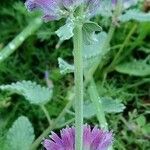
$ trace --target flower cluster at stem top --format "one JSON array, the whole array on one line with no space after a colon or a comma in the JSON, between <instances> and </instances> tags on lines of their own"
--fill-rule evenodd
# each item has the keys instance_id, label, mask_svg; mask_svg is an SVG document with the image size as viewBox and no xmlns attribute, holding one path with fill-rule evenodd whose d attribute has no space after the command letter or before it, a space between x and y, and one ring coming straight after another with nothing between
<instances>
[{"instance_id":1,"label":"flower cluster at stem top","mask_svg":"<svg viewBox=\"0 0 150 150\"><path fill-rule=\"evenodd\" d=\"M73 15L77 8L81 5L84 7L83 16L80 16L83 17L88 18L88 19L92 17L96 14L97 14L100 8L102 0L28 0L25 2L26 8L30 11L37 10L41 10L43 13L43 20L46 22L53 20L58 20L62 18L66 18L69 16L73 16ZM123 7L126 8L130 7L132 5L137 1L135 0L122 0L123 4ZM119 0L111 0L112 8L113 9L116 5L118 1Z\"/></svg>"},{"instance_id":2,"label":"flower cluster at stem top","mask_svg":"<svg viewBox=\"0 0 150 150\"><path fill-rule=\"evenodd\" d=\"M89 17L94 14L95 10L96 7L97 9L100 4L100 0L28 0L25 2L26 8L30 11L37 10L41 10L43 13L43 18L45 22L53 20L58 20L62 18L67 18L70 14L71 16L80 5L84 5L85 7L85 11L84 11L87 17Z\"/></svg>"}]
</instances>

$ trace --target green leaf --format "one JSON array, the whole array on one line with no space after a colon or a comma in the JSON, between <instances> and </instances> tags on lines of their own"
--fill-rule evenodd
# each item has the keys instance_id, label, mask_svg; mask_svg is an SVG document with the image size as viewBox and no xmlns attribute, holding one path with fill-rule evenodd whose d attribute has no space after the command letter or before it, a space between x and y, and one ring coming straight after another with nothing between
<instances>
[{"instance_id":1,"label":"green leaf","mask_svg":"<svg viewBox=\"0 0 150 150\"><path fill-rule=\"evenodd\" d=\"M69 18L66 22L66 24L58 29L56 32L56 33L60 39L60 41L62 41L70 39L72 36L73 38L74 33L73 35L73 31L75 26L74 22L70 19Z\"/></svg>"},{"instance_id":2,"label":"green leaf","mask_svg":"<svg viewBox=\"0 0 150 150\"><path fill-rule=\"evenodd\" d=\"M141 127L145 125L146 124L146 120L145 116L141 115L137 118L136 119L137 124Z\"/></svg>"},{"instance_id":3,"label":"green leaf","mask_svg":"<svg viewBox=\"0 0 150 150\"><path fill-rule=\"evenodd\" d=\"M104 97L100 98L100 99L102 103L103 108L106 113L118 113L123 112L123 111L125 108L124 104L123 104L117 99L113 99L110 97ZM89 118L93 117L96 113L96 111L94 107L93 103L89 102L85 102L83 109L84 107L84 116L85 118Z\"/></svg>"},{"instance_id":4,"label":"green leaf","mask_svg":"<svg viewBox=\"0 0 150 150\"><path fill-rule=\"evenodd\" d=\"M103 46L106 40L107 36L108 35L104 32L102 32L96 35L97 42L96 40L93 44L89 45L84 44L83 49L83 57L84 65L84 69L85 73L87 71L95 65L95 63L101 59L102 61L102 59L108 51L110 49L106 50L106 48L104 51ZM58 58L58 61L61 74L64 74L74 72L74 65L71 65L67 63L67 62L60 58Z\"/></svg>"},{"instance_id":5,"label":"green leaf","mask_svg":"<svg viewBox=\"0 0 150 150\"><path fill-rule=\"evenodd\" d=\"M65 74L74 72L74 65L71 65L69 64L61 58L58 58L59 67L60 69L60 73L64 75Z\"/></svg>"},{"instance_id":6,"label":"green leaf","mask_svg":"<svg viewBox=\"0 0 150 150\"><path fill-rule=\"evenodd\" d=\"M121 73L132 75L137 76L145 76L150 75L150 64L148 63L144 60L134 60L130 62L125 62L116 66L115 70Z\"/></svg>"},{"instance_id":7,"label":"green leaf","mask_svg":"<svg viewBox=\"0 0 150 150\"><path fill-rule=\"evenodd\" d=\"M30 150L30 147L33 142L35 137L34 135L34 131L32 125L28 119L29 118L27 118L23 116L20 117L14 122L12 127L9 130L7 134L6 142L8 145L9 149L14 150Z\"/></svg>"},{"instance_id":8,"label":"green leaf","mask_svg":"<svg viewBox=\"0 0 150 150\"><path fill-rule=\"evenodd\" d=\"M118 113L123 112L123 111L125 108L124 104L121 103L120 100L116 99L112 99L111 97L102 97L101 99L103 107L105 112L110 113Z\"/></svg>"},{"instance_id":9,"label":"green leaf","mask_svg":"<svg viewBox=\"0 0 150 150\"><path fill-rule=\"evenodd\" d=\"M93 117L94 115L95 117L96 111L94 108L93 104L90 102L84 102L83 109L83 114L84 118L87 118L88 119Z\"/></svg>"},{"instance_id":10,"label":"green leaf","mask_svg":"<svg viewBox=\"0 0 150 150\"><path fill-rule=\"evenodd\" d=\"M10 150L6 147L7 145L5 135L3 135L3 128L0 128L0 146L1 150Z\"/></svg>"},{"instance_id":11,"label":"green leaf","mask_svg":"<svg viewBox=\"0 0 150 150\"><path fill-rule=\"evenodd\" d=\"M107 34L105 32L101 32L101 33L95 35L97 40L93 44L89 45L90 44L84 44L83 47L83 55L84 71L86 72L95 65L95 63L101 59L102 61L102 59L108 51L109 49L106 50L106 48L104 51L103 47L107 37ZM74 65L71 65L66 62L63 60L59 58L59 67L61 71L62 74L67 73L73 72L74 70Z\"/></svg>"},{"instance_id":12,"label":"green leaf","mask_svg":"<svg viewBox=\"0 0 150 150\"><path fill-rule=\"evenodd\" d=\"M84 68L85 72L87 71L95 65L96 62L97 64L97 61L100 61L108 51L105 49L104 51L103 47L107 37L107 34L104 32L102 32L96 35L97 42L96 40L93 44L89 45L84 44L83 50L83 54Z\"/></svg>"},{"instance_id":13,"label":"green leaf","mask_svg":"<svg viewBox=\"0 0 150 150\"><path fill-rule=\"evenodd\" d=\"M150 133L150 123L145 124L142 128L142 130L145 135L149 135Z\"/></svg>"},{"instance_id":14,"label":"green leaf","mask_svg":"<svg viewBox=\"0 0 150 150\"><path fill-rule=\"evenodd\" d=\"M150 20L150 13L145 13L141 11L136 9L131 9L133 10L129 9L131 10L126 11L126 13L120 16L119 19L121 22L126 22L132 20L138 21L141 22L149 22Z\"/></svg>"},{"instance_id":15,"label":"green leaf","mask_svg":"<svg viewBox=\"0 0 150 150\"><path fill-rule=\"evenodd\" d=\"M83 39L84 43L88 45L88 44L92 44L93 42L98 41L97 38L97 36L95 34L96 31L102 31L102 29L98 24L94 22L89 21L85 23L84 22L83 29Z\"/></svg>"},{"instance_id":16,"label":"green leaf","mask_svg":"<svg viewBox=\"0 0 150 150\"><path fill-rule=\"evenodd\" d=\"M34 82L28 81L22 81L20 82L13 83L9 85L1 85L0 88L1 90L5 90L9 91L13 93L16 93L20 95L23 95L26 99L27 100L32 104L44 104L46 103L51 99L53 91L51 91L53 90L46 87L42 87Z\"/></svg>"}]
</instances>

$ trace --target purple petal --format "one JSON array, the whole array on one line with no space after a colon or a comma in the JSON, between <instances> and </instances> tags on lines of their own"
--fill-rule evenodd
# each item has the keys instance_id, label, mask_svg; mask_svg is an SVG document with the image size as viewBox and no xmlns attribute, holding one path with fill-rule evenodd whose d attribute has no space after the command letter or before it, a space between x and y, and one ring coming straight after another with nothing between
<instances>
[{"instance_id":1,"label":"purple petal","mask_svg":"<svg viewBox=\"0 0 150 150\"><path fill-rule=\"evenodd\" d=\"M101 136L103 133L103 131L98 129L97 127L94 127L92 131L92 139L91 148L94 150L96 150L98 148L99 144L100 143L102 139L101 140L102 136Z\"/></svg>"},{"instance_id":2,"label":"purple petal","mask_svg":"<svg viewBox=\"0 0 150 150\"><path fill-rule=\"evenodd\" d=\"M97 128L98 127L94 127L92 131L91 128L89 125L84 125L83 136L83 149L86 150L107 150L110 145L112 144L113 138L112 132L106 132ZM73 127L68 127L66 128L61 130L60 133L61 136L60 137L56 134L53 131L52 134L49 140L44 140L43 145L46 149L47 150L74 150L75 148L75 128Z\"/></svg>"},{"instance_id":3,"label":"purple petal","mask_svg":"<svg viewBox=\"0 0 150 150\"><path fill-rule=\"evenodd\" d=\"M117 4L117 0L112 0L112 4L116 5Z\"/></svg>"},{"instance_id":4,"label":"purple petal","mask_svg":"<svg viewBox=\"0 0 150 150\"><path fill-rule=\"evenodd\" d=\"M89 125L85 125L84 127L83 136L83 141L84 149L88 149L87 150L90 148L92 138L91 133L91 127Z\"/></svg>"},{"instance_id":5,"label":"purple petal","mask_svg":"<svg viewBox=\"0 0 150 150\"><path fill-rule=\"evenodd\" d=\"M52 132L51 131L52 135L50 137L54 142L62 146L63 144L62 140L56 133Z\"/></svg>"},{"instance_id":6,"label":"purple petal","mask_svg":"<svg viewBox=\"0 0 150 150\"><path fill-rule=\"evenodd\" d=\"M73 6L75 1L73 0L63 0L63 5L67 8L68 8Z\"/></svg>"},{"instance_id":7,"label":"purple petal","mask_svg":"<svg viewBox=\"0 0 150 150\"><path fill-rule=\"evenodd\" d=\"M104 150L108 149L108 148L111 144L113 140L112 132L108 132L101 130L96 127L94 127L94 129L92 131L93 143L92 141L91 147L95 150Z\"/></svg>"},{"instance_id":8,"label":"purple petal","mask_svg":"<svg viewBox=\"0 0 150 150\"><path fill-rule=\"evenodd\" d=\"M110 132L106 132L102 134L101 137L101 142L100 142L98 147L97 150L106 150L109 148L107 147L111 145L113 140L112 139L112 133Z\"/></svg>"},{"instance_id":9,"label":"purple petal","mask_svg":"<svg viewBox=\"0 0 150 150\"><path fill-rule=\"evenodd\" d=\"M69 8L73 8L79 6L82 2L82 0L63 0L63 3L64 7Z\"/></svg>"},{"instance_id":10,"label":"purple petal","mask_svg":"<svg viewBox=\"0 0 150 150\"><path fill-rule=\"evenodd\" d=\"M46 22L54 20L59 20L60 19L59 16L55 15L57 16L51 15L47 15L49 14L45 15L42 17L45 23Z\"/></svg>"},{"instance_id":11,"label":"purple petal","mask_svg":"<svg viewBox=\"0 0 150 150\"><path fill-rule=\"evenodd\" d=\"M43 145L47 150L63 150L61 145L60 145L56 143L51 140L46 140L48 139L44 140Z\"/></svg>"},{"instance_id":12,"label":"purple petal","mask_svg":"<svg viewBox=\"0 0 150 150\"><path fill-rule=\"evenodd\" d=\"M61 137L63 142L63 147L64 145L65 149L72 150L74 149L74 135L75 137L73 129L68 127L66 129L62 129L61 133Z\"/></svg>"},{"instance_id":13,"label":"purple petal","mask_svg":"<svg viewBox=\"0 0 150 150\"><path fill-rule=\"evenodd\" d=\"M36 10L40 10L42 11L44 15L43 18L45 21L54 20L60 19L61 17L60 11L62 6L61 0L27 0L25 3L26 8L30 11Z\"/></svg>"}]
</instances>

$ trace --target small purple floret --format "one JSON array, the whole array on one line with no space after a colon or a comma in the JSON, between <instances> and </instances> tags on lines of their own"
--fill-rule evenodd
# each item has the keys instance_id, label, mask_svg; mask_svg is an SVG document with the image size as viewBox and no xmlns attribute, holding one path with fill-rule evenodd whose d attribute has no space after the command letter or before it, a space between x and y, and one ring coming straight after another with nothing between
<instances>
[{"instance_id":1,"label":"small purple floret","mask_svg":"<svg viewBox=\"0 0 150 150\"><path fill-rule=\"evenodd\" d=\"M61 11L60 13L62 5L62 4L61 0L27 0L25 3L26 8L30 11L39 10L41 10L43 13L43 19L46 21L54 20L58 20L62 17L61 15Z\"/></svg>"},{"instance_id":2,"label":"small purple floret","mask_svg":"<svg viewBox=\"0 0 150 150\"><path fill-rule=\"evenodd\" d=\"M88 125L84 125L83 134L83 150L107 150L110 145L112 144L113 140L113 136L112 132L110 132L104 131L96 127L95 126L92 130L91 127ZM46 149L47 150L75 150L75 128L73 127L68 127L66 128L61 130L60 132L60 136L59 137L56 133L52 132L50 136L50 139L46 139L43 141L43 145Z\"/></svg>"},{"instance_id":3,"label":"small purple floret","mask_svg":"<svg viewBox=\"0 0 150 150\"><path fill-rule=\"evenodd\" d=\"M73 8L79 6L82 2L82 0L62 0L63 4L65 8Z\"/></svg>"},{"instance_id":4,"label":"small purple floret","mask_svg":"<svg viewBox=\"0 0 150 150\"><path fill-rule=\"evenodd\" d=\"M68 10L74 10L79 6L82 4L85 6L85 11L84 9L85 14L84 15L89 19L99 13L101 8L101 0L27 0L25 3L26 7L29 11L40 10L42 11L43 15L44 22L45 21L58 20L64 17L67 18L70 11ZM133 5L136 4L137 0L123 0L123 7L124 9L128 8ZM112 10L115 8L118 1L119 0L110 0L110 2L112 5Z\"/></svg>"},{"instance_id":5,"label":"small purple floret","mask_svg":"<svg viewBox=\"0 0 150 150\"><path fill-rule=\"evenodd\" d=\"M44 21L58 20L62 18L63 16L64 18L64 13L66 10L67 9L71 9L75 8L81 4L82 0L27 0L25 3L26 8L30 11L39 10L41 10L43 13L43 17Z\"/></svg>"}]
</instances>

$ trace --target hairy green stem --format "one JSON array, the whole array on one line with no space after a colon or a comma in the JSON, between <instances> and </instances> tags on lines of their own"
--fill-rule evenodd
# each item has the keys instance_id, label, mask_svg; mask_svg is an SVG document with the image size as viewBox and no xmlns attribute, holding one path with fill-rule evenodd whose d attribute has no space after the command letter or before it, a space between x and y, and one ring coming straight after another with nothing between
<instances>
[{"instance_id":1,"label":"hairy green stem","mask_svg":"<svg viewBox=\"0 0 150 150\"><path fill-rule=\"evenodd\" d=\"M72 105L72 101L69 101L65 107L59 115L51 125L52 126L50 126L45 130L44 131L34 142L31 146L30 150L31 149L32 150L36 150L39 145L44 137L46 137L50 132L52 130L56 128L57 124L63 117L66 113L69 108L70 110L70 108Z\"/></svg>"},{"instance_id":2,"label":"hairy green stem","mask_svg":"<svg viewBox=\"0 0 150 150\"><path fill-rule=\"evenodd\" d=\"M52 123L49 113L44 105L42 105L40 106L46 117L50 126Z\"/></svg>"},{"instance_id":3,"label":"hairy green stem","mask_svg":"<svg viewBox=\"0 0 150 150\"><path fill-rule=\"evenodd\" d=\"M95 106L96 110L97 119L98 119L100 126L102 129L108 130L108 125L105 117L105 113L103 107L102 102L99 96L95 82L93 78L92 77L88 90L91 100L92 101L94 106ZM111 145L108 150L113 150L113 148Z\"/></svg>"},{"instance_id":4,"label":"hairy green stem","mask_svg":"<svg viewBox=\"0 0 150 150\"><path fill-rule=\"evenodd\" d=\"M77 24L74 30L74 36L73 40L74 44L74 63L75 69L74 73L75 79L75 127L76 131L75 136L75 150L82 150L83 136L83 64L82 51L83 47L82 42L83 44L82 33L82 24L78 23L80 24Z\"/></svg>"},{"instance_id":5,"label":"hairy green stem","mask_svg":"<svg viewBox=\"0 0 150 150\"><path fill-rule=\"evenodd\" d=\"M24 40L32 34L42 25L42 21L41 18L36 18L19 34L6 46L0 51L0 63L2 62L14 52L24 41Z\"/></svg>"},{"instance_id":6,"label":"hairy green stem","mask_svg":"<svg viewBox=\"0 0 150 150\"><path fill-rule=\"evenodd\" d=\"M101 128L106 129L104 130L108 130L108 127L107 122L105 116L105 114L103 108L102 103L99 96L96 85L94 81L94 79L92 79L89 86L88 91L91 99L96 109L97 114L96 112L96 114Z\"/></svg>"}]
</instances>

